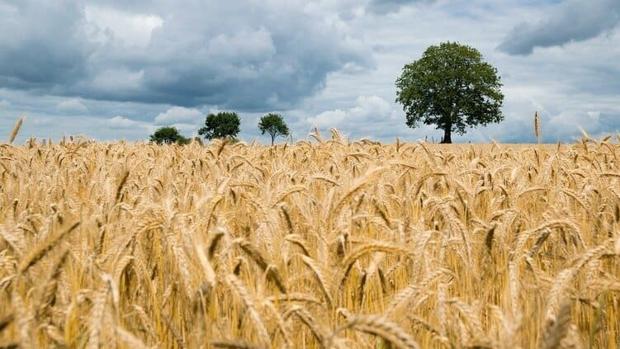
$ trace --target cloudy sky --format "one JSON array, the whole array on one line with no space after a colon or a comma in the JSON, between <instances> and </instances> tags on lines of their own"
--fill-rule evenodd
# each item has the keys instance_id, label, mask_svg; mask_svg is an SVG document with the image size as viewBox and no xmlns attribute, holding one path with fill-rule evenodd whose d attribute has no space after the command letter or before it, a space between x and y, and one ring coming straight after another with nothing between
<instances>
[{"instance_id":1,"label":"cloudy sky","mask_svg":"<svg viewBox=\"0 0 620 349\"><path fill-rule=\"evenodd\" d=\"M326 131L334 126L350 137L392 141L397 137L413 141L427 136L439 139L442 133L432 127L407 129L402 108L395 103L395 81L405 63L418 59L428 46L445 41L456 41L476 47L500 72L505 92L504 123L470 131L464 136L455 137L455 141L533 142L532 121L535 110L541 112L546 142L570 141L580 134L580 127L594 135L620 132L620 0L239 0L231 1L209 0L91 0L0 0L0 140L8 134L18 116L27 115L20 137L57 138L67 135L81 135L102 140L145 140L156 127L173 124L187 136L195 134L209 111L235 110L241 115L243 140L268 141L256 129L257 119L266 112L281 112L290 125L295 139L305 138L314 126Z\"/></svg>"}]
</instances>

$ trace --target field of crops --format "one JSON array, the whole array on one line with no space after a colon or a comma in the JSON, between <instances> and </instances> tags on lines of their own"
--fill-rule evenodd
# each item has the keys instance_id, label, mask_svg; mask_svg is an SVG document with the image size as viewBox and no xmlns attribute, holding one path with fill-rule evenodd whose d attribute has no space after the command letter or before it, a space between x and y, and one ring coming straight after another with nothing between
<instances>
[{"instance_id":1,"label":"field of crops","mask_svg":"<svg viewBox=\"0 0 620 349\"><path fill-rule=\"evenodd\" d=\"M381 144L368 141L348 142L334 132L332 137L272 147L215 141L207 145L167 146L127 143L101 143L79 140L51 144L32 141L20 146L0 144L0 347L41 348L53 347L128 348L605 348L620 348L620 146L611 140L582 142L563 146Z\"/></svg>"}]
</instances>

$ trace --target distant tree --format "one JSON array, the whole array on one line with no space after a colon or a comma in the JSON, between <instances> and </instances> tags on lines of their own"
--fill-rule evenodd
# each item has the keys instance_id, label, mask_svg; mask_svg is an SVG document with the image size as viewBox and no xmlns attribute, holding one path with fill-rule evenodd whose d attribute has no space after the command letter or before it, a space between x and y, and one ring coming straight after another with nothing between
<instances>
[{"instance_id":1,"label":"distant tree","mask_svg":"<svg viewBox=\"0 0 620 349\"><path fill-rule=\"evenodd\" d=\"M190 140L182 136L179 132L175 127L161 127L155 131L153 135L150 136L150 141L159 144L170 144L174 143L181 144L187 144Z\"/></svg>"},{"instance_id":2,"label":"distant tree","mask_svg":"<svg viewBox=\"0 0 620 349\"><path fill-rule=\"evenodd\" d=\"M222 112L215 114L210 114L206 117L205 126L199 129L198 134L203 136L207 139L212 140L210 139L222 138L235 139L240 130L240 120L237 114L233 112Z\"/></svg>"},{"instance_id":3,"label":"distant tree","mask_svg":"<svg viewBox=\"0 0 620 349\"><path fill-rule=\"evenodd\" d=\"M456 43L446 42L436 46L430 46L420 59L404 66L402 74L396 81L397 93L396 101L402 104L406 115L407 126L414 128L421 122L427 125L435 125L444 131L442 143L452 143L452 132L464 134L466 128L503 121L501 109L504 97L501 91L501 83L496 68L483 61L481 53L474 48Z\"/></svg>"},{"instance_id":4,"label":"distant tree","mask_svg":"<svg viewBox=\"0 0 620 349\"><path fill-rule=\"evenodd\" d=\"M268 133L271 137L271 145L273 145L276 137L281 136L289 136L289 131L288 126L281 115L273 113L265 114L259 121L258 127L262 134Z\"/></svg>"}]
</instances>

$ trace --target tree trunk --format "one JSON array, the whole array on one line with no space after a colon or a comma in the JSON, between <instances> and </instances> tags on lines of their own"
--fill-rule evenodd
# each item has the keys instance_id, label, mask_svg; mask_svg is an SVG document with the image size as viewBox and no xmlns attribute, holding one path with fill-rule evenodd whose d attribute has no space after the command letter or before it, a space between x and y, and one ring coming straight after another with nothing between
<instances>
[{"instance_id":1,"label":"tree trunk","mask_svg":"<svg viewBox=\"0 0 620 349\"><path fill-rule=\"evenodd\" d=\"M275 145L274 144L275 138L275 134L271 134L271 146Z\"/></svg>"},{"instance_id":2,"label":"tree trunk","mask_svg":"<svg viewBox=\"0 0 620 349\"><path fill-rule=\"evenodd\" d=\"M444 129L444 136L441 143L446 144L450 144L452 143L451 136L451 125L447 125Z\"/></svg>"}]
</instances>

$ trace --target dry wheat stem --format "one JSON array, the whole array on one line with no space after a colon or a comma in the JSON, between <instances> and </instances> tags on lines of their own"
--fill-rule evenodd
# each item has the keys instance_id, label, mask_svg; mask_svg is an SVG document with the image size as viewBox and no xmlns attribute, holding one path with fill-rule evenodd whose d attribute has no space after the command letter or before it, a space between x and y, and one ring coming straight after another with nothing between
<instances>
[{"instance_id":1,"label":"dry wheat stem","mask_svg":"<svg viewBox=\"0 0 620 349\"><path fill-rule=\"evenodd\" d=\"M406 144L401 138L393 145L364 140L350 141L334 130L328 140L315 133L315 140L275 147L221 141L164 146L125 142L104 143L68 137L57 143L32 139L20 146L0 144L0 346L44 348L62 347L175 348L453 348L616 347L620 336L620 146L611 137L599 141L589 136L577 144L549 145L460 145Z\"/></svg>"}]
</instances>

